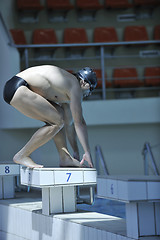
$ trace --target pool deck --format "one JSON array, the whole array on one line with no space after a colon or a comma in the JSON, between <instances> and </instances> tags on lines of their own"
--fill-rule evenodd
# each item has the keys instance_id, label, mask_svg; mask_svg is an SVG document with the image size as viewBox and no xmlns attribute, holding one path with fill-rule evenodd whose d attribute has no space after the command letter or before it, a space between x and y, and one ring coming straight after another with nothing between
<instances>
[{"instance_id":1,"label":"pool deck","mask_svg":"<svg viewBox=\"0 0 160 240\"><path fill-rule=\"evenodd\" d=\"M133 240L133 238L126 237L126 226L124 208L123 204L117 203L117 204L111 201L107 201L96 199L94 206L89 206L85 204L77 204L77 213L68 213L54 214L47 216L42 214L42 203L41 192L35 191L30 192L17 192L15 198L13 199L0 200L0 211L1 215L0 220L0 239L3 240L64 240ZM140 240L160 240L160 237L141 237ZM117 216L112 216L106 213L109 211L113 215L114 211Z\"/></svg>"}]
</instances>

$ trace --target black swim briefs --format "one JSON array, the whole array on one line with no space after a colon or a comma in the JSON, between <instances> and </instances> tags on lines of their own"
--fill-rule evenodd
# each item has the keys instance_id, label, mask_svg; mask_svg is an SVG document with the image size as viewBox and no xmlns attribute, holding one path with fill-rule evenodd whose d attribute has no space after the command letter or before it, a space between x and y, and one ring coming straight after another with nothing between
<instances>
[{"instance_id":1,"label":"black swim briefs","mask_svg":"<svg viewBox=\"0 0 160 240\"><path fill-rule=\"evenodd\" d=\"M12 77L10 80L9 79L6 83L4 87L3 96L4 99L9 105L17 89L22 86L25 86L29 88L29 86L27 82L23 79L17 76Z\"/></svg>"}]
</instances>

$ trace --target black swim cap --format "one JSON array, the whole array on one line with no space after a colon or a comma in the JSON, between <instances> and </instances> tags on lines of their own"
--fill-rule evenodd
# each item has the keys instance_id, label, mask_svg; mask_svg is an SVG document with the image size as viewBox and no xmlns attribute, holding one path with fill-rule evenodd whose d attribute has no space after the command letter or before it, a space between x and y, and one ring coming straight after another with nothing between
<instances>
[{"instance_id":1,"label":"black swim cap","mask_svg":"<svg viewBox=\"0 0 160 240\"><path fill-rule=\"evenodd\" d=\"M76 76L81 79L90 84L90 91L92 91L96 88L97 84L97 80L96 73L93 71L94 70L88 67L86 67L80 70L76 73Z\"/></svg>"}]
</instances>

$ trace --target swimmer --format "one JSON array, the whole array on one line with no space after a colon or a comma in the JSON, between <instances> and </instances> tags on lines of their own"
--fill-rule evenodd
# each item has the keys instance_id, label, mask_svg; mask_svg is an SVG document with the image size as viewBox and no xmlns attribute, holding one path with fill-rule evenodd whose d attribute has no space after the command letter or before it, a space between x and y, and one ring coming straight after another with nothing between
<instances>
[{"instance_id":1,"label":"swimmer","mask_svg":"<svg viewBox=\"0 0 160 240\"><path fill-rule=\"evenodd\" d=\"M41 168L44 166L35 163L30 157L30 154L38 148L48 142L53 138L58 151L60 160L59 167L83 167L85 160L92 169L93 166L88 139L87 126L83 116L81 103L82 103L83 98L89 96L95 88L97 84L97 80L95 72L91 68L86 67L73 74L70 73L58 67L50 65L43 65L29 68L19 73L6 82L3 95L6 102L23 114L31 118L39 120L45 123L43 127L37 130L35 133L22 149L13 157L13 161L18 164L26 166L30 168ZM83 157L81 161L79 159L79 152L77 142L77 136L84 151ZM67 137L73 150L73 158L67 148L66 137Z\"/></svg>"}]
</instances>

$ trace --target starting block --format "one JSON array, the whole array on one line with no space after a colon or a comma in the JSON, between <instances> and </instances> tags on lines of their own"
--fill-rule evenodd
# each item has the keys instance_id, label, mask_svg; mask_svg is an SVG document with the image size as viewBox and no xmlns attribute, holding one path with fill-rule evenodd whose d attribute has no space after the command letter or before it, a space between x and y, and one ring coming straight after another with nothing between
<instances>
[{"instance_id":1,"label":"starting block","mask_svg":"<svg viewBox=\"0 0 160 240\"><path fill-rule=\"evenodd\" d=\"M98 177L97 182L97 196L102 198L111 199L116 201L120 201L125 202L126 208L126 219L127 237L130 237L134 239L140 239L140 237L160 236L160 176L129 176L131 177L123 176L108 176L106 177Z\"/></svg>"},{"instance_id":2,"label":"starting block","mask_svg":"<svg viewBox=\"0 0 160 240\"><path fill-rule=\"evenodd\" d=\"M76 212L76 186L83 186L81 185L91 186L96 185L97 179L96 169L88 168L36 168L32 169L24 167L22 167L20 171L21 177L21 184L34 187L42 188L42 214L48 215L53 213Z\"/></svg>"},{"instance_id":3,"label":"starting block","mask_svg":"<svg viewBox=\"0 0 160 240\"><path fill-rule=\"evenodd\" d=\"M20 169L19 165L12 163L4 162L6 163L0 163L0 199L14 198L15 194L15 176L19 176L20 174Z\"/></svg>"}]
</instances>

